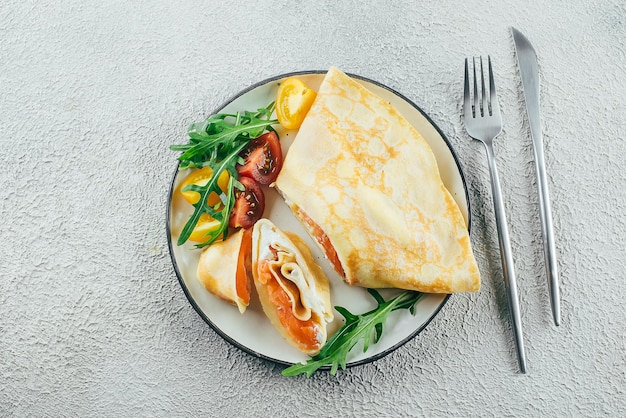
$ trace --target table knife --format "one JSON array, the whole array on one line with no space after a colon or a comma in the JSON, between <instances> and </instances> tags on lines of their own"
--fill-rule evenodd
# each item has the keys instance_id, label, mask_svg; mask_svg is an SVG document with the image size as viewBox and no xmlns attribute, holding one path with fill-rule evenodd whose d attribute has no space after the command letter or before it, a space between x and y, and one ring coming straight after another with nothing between
<instances>
[{"instance_id":1,"label":"table knife","mask_svg":"<svg viewBox=\"0 0 626 418\"><path fill-rule=\"evenodd\" d=\"M511 28L514 41L519 72L521 79L531 137L534 151L536 169L544 252L551 305L554 322L558 326L561 321L559 288L555 244L547 178L545 167L543 144L540 116L539 78L536 52L526 37L515 28Z\"/></svg>"}]
</instances>

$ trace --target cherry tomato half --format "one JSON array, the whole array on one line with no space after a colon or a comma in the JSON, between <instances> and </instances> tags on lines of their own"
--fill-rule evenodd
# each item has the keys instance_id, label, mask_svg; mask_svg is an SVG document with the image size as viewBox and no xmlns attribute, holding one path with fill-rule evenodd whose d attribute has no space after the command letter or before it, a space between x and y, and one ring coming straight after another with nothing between
<instances>
[{"instance_id":1,"label":"cherry tomato half","mask_svg":"<svg viewBox=\"0 0 626 418\"><path fill-rule=\"evenodd\" d=\"M296 77L290 77L281 81L276 95L276 113L280 124L287 129L298 129L302 123L312 104L317 94L317 93Z\"/></svg>"},{"instance_id":2,"label":"cherry tomato half","mask_svg":"<svg viewBox=\"0 0 626 418\"><path fill-rule=\"evenodd\" d=\"M190 241L198 242L202 242L207 241L209 233L215 230L220 226L220 222L216 220L212 217L206 213L201 215L196 226L191 234L189 238Z\"/></svg>"},{"instance_id":3,"label":"cherry tomato half","mask_svg":"<svg viewBox=\"0 0 626 418\"><path fill-rule=\"evenodd\" d=\"M203 167L205 168L195 170L186 177L181 184L179 189L181 194L189 203L194 204L198 202L200 196L197 192L191 191L182 191L187 186L193 184L200 186L206 185L212 176L213 172L210 167ZM218 185L222 191L226 191L229 183L229 174L225 169L220 175L218 179ZM221 198L214 192L208 196L208 205L213 206L219 203Z\"/></svg>"},{"instance_id":4,"label":"cherry tomato half","mask_svg":"<svg viewBox=\"0 0 626 418\"><path fill-rule=\"evenodd\" d=\"M238 181L244 186L245 190L240 190L235 187L235 202L229 218L229 226L235 228L241 227L245 229L252 227L256 221L262 217L265 205L264 195L260 186L256 181L249 177L241 176Z\"/></svg>"},{"instance_id":5,"label":"cherry tomato half","mask_svg":"<svg viewBox=\"0 0 626 418\"><path fill-rule=\"evenodd\" d=\"M237 166L237 170L240 176L244 176L252 178L262 185L268 185L275 181L283 164L283 156L280 143L277 134L272 131L264 134L252 140L247 148L241 155L245 160L244 165Z\"/></svg>"}]
</instances>

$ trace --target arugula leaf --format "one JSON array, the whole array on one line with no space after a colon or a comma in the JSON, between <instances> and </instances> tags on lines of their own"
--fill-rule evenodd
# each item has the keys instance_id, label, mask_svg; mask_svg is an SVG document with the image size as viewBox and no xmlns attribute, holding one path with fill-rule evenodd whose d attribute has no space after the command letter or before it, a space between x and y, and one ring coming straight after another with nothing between
<instances>
[{"instance_id":1,"label":"arugula leaf","mask_svg":"<svg viewBox=\"0 0 626 418\"><path fill-rule=\"evenodd\" d=\"M207 241L197 245L198 248L211 244L220 238L222 234L225 239L228 232L228 223L231 211L234 205L234 197L233 184L236 173L235 166L238 159L238 154L248 145L245 141L230 155L215 165L210 165L213 171L212 176L204 186L190 185L184 188L183 191L191 190L200 194L199 200L194 205L194 211L183 228L176 244L181 245L187 241L197 224L201 216L205 213L220 222L219 227L210 233ZM223 200L222 190L219 187L218 182L219 176L224 170L228 170L230 175L227 190L226 199ZM219 194L224 208L218 210L208 205L207 201L209 196L213 191Z\"/></svg>"},{"instance_id":2,"label":"arugula leaf","mask_svg":"<svg viewBox=\"0 0 626 418\"><path fill-rule=\"evenodd\" d=\"M247 142L259 136L266 130L273 130L272 126L279 121L270 119L276 103L272 102L264 108L260 108L255 112L246 111L233 114L219 114L211 115L204 121L191 124L188 129L189 140L187 144L170 145L170 150L183 152L178 158L181 163L181 168L207 166L230 155L242 142Z\"/></svg>"},{"instance_id":3,"label":"arugula leaf","mask_svg":"<svg viewBox=\"0 0 626 418\"><path fill-rule=\"evenodd\" d=\"M423 293L411 291L406 291L386 302L376 290L368 289L368 291L378 304L376 308L363 314L355 315L339 305L334 308L346 319L345 324L328 340L319 353L305 363L295 364L283 370L282 375L287 376L294 376L305 373L308 378L320 368L327 365L331 366L330 374L334 376L339 368L346 369L347 357L352 348L360 341L364 341L363 352L367 351L373 338L374 345L380 340L383 330L383 325L390 313L399 309L408 309L414 315L414 307L417 301L422 297Z\"/></svg>"},{"instance_id":4,"label":"arugula leaf","mask_svg":"<svg viewBox=\"0 0 626 418\"><path fill-rule=\"evenodd\" d=\"M202 215L207 214L221 223L219 227L208 234L205 242L195 245L199 248L209 245L222 237L226 238L228 231L228 223L234 203L234 192L233 187L240 187L236 166L241 160L240 153L249 143L253 139L259 136L267 130L273 130L272 126L279 121L270 119L276 105L272 101L269 105L254 112L247 111L230 114L225 113L212 115L203 121L191 124L188 129L189 142L185 144L178 144L170 146L171 151L181 151L179 169L211 167L212 171L212 176L204 186L192 185L185 187L183 191L194 191L200 195L198 202L194 204L194 211L181 231L177 244L182 245L188 240ZM230 178L227 192L222 192L218 184L218 179L224 170L229 172ZM221 198L221 203L214 207L208 205L208 197L214 192Z\"/></svg>"},{"instance_id":5,"label":"arugula leaf","mask_svg":"<svg viewBox=\"0 0 626 418\"><path fill-rule=\"evenodd\" d=\"M200 205L200 203L209 189L208 183L204 186L190 185L184 188L183 191L191 190L200 194L201 198L198 203L194 204L195 210L181 232L177 243L180 245L184 244L191 234L200 217L203 213L207 213L213 218L221 222L219 227L207 234L207 241L196 245L197 248L202 248L211 244L219 239L226 238L228 231L228 221L230 216L230 212L234 205L234 179L231 175L224 198L220 195L221 203L212 208L207 205Z\"/></svg>"}]
</instances>

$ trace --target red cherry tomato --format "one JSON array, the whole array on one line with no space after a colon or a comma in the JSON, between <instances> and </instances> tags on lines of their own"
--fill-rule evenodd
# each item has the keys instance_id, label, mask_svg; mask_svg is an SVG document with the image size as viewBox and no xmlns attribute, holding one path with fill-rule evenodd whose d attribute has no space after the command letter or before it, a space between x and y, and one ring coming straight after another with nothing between
<instances>
[{"instance_id":1,"label":"red cherry tomato","mask_svg":"<svg viewBox=\"0 0 626 418\"><path fill-rule=\"evenodd\" d=\"M252 227L256 221L262 217L265 205L264 196L262 189L256 181L248 177L242 176L237 180L244 186L245 190L240 190L235 187L235 202L229 218L229 226L235 228L241 227L245 229Z\"/></svg>"},{"instance_id":2,"label":"red cherry tomato","mask_svg":"<svg viewBox=\"0 0 626 418\"><path fill-rule=\"evenodd\" d=\"M247 148L242 154L245 161L243 165L237 166L237 170L240 176L244 176L252 178L262 185L268 185L275 181L283 164L283 157L280 143L278 137L275 132L270 131L252 140Z\"/></svg>"}]
</instances>

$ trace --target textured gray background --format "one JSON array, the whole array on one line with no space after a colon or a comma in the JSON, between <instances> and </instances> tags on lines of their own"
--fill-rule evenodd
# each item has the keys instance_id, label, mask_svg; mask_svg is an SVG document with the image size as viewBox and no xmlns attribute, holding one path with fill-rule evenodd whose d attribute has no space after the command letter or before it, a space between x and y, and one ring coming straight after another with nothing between
<instances>
[{"instance_id":1,"label":"textured gray background","mask_svg":"<svg viewBox=\"0 0 626 418\"><path fill-rule=\"evenodd\" d=\"M225 5L200 2L52 1L4 0L0 8L0 214L2 221L0 277L0 415L73 416L191 415L242 416L335 415L625 416L626 412L625 304L626 124L626 7L622 1L528 1L347 2L264 1ZM480 293L454 296L426 330L403 347L380 361L331 376L323 372L310 379L280 377L281 368L250 356L227 344L203 322L184 297L169 259L164 228L166 197L176 158L167 146L184 141L186 124L204 117L230 96L260 79L295 70L327 68L331 65L383 82L421 105L447 135L457 151L468 180L473 210L472 240L484 280ZM466 136L460 119L463 57L474 54L492 54L506 128L495 146L503 184L518 275L530 374L518 374L502 283L488 174L483 147ZM552 325L544 274L532 153L522 106L512 40L507 27L514 25L526 33L540 54L543 123L562 286L563 326Z\"/></svg>"}]
</instances>

